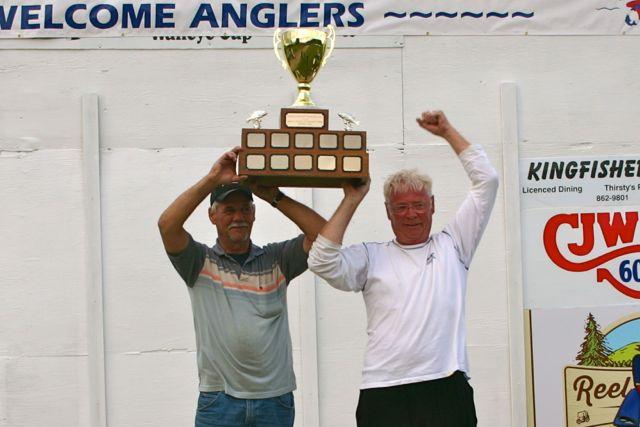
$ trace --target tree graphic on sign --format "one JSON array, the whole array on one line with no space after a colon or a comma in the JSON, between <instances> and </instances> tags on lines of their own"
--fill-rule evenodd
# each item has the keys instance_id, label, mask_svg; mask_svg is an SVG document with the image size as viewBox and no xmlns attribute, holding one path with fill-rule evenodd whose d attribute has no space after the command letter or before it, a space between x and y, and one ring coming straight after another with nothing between
<instances>
[{"instance_id":1,"label":"tree graphic on sign","mask_svg":"<svg viewBox=\"0 0 640 427\"><path fill-rule=\"evenodd\" d=\"M604 336L600 330L600 327L591 312L586 319L585 336L580 351L576 357L578 365L589 366L609 366L609 355L611 354L611 350L606 345Z\"/></svg>"}]
</instances>

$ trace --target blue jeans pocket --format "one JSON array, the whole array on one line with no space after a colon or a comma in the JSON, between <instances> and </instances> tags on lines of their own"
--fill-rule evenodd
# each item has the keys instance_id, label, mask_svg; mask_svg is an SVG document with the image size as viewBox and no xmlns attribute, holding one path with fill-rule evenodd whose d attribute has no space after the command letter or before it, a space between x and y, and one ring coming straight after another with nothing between
<instances>
[{"instance_id":1,"label":"blue jeans pocket","mask_svg":"<svg viewBox=\"0 0 640 427\"><path fill-rule=\"evenodd\" d=\"M256 406L258 409L256 413L258 421L256 425L260 427L293 427L295 416L293 393L290 392L285 394L271 398L262 399L256 400Z\"/></svg>"},{"instance_id":2,"label":"blue jeans pocket","mask_svg":"<svg viewBox=\"0 0 640 427\"><path fill-rule=\"evenodd\" d=\"M287 409L293 409L294 407L294 402L293 393L290 392L276 397L275 400L282 406Z\"/></svg>"},{"instance_id":3,"label":"blue jeans pocket","mask_svg":"<svg viewBox=\"0 0 640 427\"><path fill-rule=\"evenodd\" d=\"M204 411L210 408L218 399L221 395L223 393L219 391L217 392L200 392L198 400L197 411Z\"/></svg>"}]
</instances>

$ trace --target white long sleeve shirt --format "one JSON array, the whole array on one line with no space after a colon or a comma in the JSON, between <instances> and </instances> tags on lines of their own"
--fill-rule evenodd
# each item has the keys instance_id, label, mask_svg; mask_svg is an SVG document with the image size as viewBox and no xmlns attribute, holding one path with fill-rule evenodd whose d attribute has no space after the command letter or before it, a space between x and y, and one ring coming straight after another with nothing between
<instances>
[{"instance_id":1,"label":"white long sleeve shirt","mask_svg":"<svg viewBox=\"0 0 640 427\"><path fill-rule=\"evenodd\" d=\"M368 340L363 367L361 389L387 387L443 378L458 370L469 373L466 351L465 302L468 268L490 216L498 188L498 176L481 147L473 145L458 156L472 183L471 189L451 222L441 232L434 234L424 243L409 246L400 244L395 240L382 243L363 243L343 248L319 234L311 249L308 261L309 269L340 290L362 292L366 306Z\"/></svg>"}]
</instances>

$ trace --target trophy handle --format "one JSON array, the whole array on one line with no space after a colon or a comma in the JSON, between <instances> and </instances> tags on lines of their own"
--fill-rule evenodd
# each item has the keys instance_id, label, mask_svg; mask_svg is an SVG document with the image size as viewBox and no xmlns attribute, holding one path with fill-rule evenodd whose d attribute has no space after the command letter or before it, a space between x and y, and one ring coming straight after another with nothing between
<instances>
[{"instance_id":1,"label":"trophy handle","mask_svg":"<svg viewBox=\"0 0 640 427\"><path fill-rule=\"evenodd\" d=\"M282 38L281 36L282 32L282 28L277 28L274 33L273 40L273 46L275 54L277 58L281 63L284 69L287 70L287 64L283 56L281 56L281 51L283 54Z\"/></svg>"},{"instance_id":2,"label":"trophy handle","mask_svg":"<svg viewBox=\"0 0 640 427\"><path fill-rule=\"evenodd\" d=\"M329 58L332 53L335 43L335 36L336 34L333 25L327 25L326 29L327 37L327 46L324 57L323 58L322 65L323 67L326 63L327 59Z\"/></svg>"}]
</instances>

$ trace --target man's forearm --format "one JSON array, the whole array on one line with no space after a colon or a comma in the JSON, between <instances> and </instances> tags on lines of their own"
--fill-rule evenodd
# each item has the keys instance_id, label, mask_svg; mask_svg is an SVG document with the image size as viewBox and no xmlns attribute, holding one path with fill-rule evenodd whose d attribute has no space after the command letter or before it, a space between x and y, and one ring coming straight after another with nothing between
<instances>
[{"instance_id":1,"label":"man's forearm","mask_svg":"<svg viewBox=\"0 0 640 427\"><path fill-rule=\"evenodd\" d=\"M160 221L165 223L170 227L181 227L196 208L211 192L213 188L217 185L210 176L205 176L199 181L180 195L163 213L160 218Z\"/></svg>"},{"instance_id":2,"label":"man's forearm","mask_svg":"<svg viewBox=\"0 0 640 427\"><path fill-rule=\"evenodd\" d=\"M335 244L341 244L347 227L360 202L348 198L344 198L328 222L324 226L320 232L320 234Z\"/></svg>"},{"instance_id":3,"label":"man's forearm","mask_svg":"<svg viewBox=\"0 0 640 427\"><path fill-rule=\"evenodd\" d=\"M281 211L284 215L297 225L305 235L309 241L313 241L327 221L312 209L301 203L287 196L278 202L277 209Z\"/></svg>"},{"instance_id":4,"label":"man's forearm","mask_svg":"<svg viewBox=\"0 0 640 427\"><path fill-rule=\"evenodd\" d=\"M442 136L450 145L453 149L458 156L471 145L456 129L452 127L451 129Z\"/></svg>"},{"instance_id":5,"label":"man's forearm","mask_svg":"<svg viewBox=\"0 0 640 427\"><path fill-rule=\"evenodd\" d=\"M212 190L216 186L216 182L208 174L180 195L170 205L161 215L158 221L158 225L166 250L171 253L179 252L185 248L188 242L187 232L183 227L186 221L200 203L209 195Z\"/></svg>"}]
</instances>

